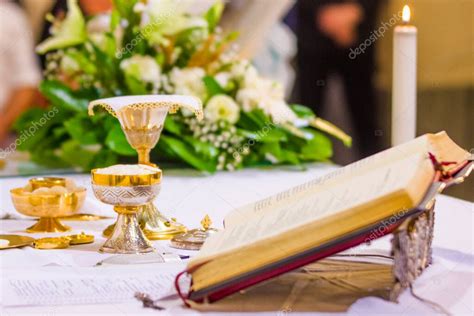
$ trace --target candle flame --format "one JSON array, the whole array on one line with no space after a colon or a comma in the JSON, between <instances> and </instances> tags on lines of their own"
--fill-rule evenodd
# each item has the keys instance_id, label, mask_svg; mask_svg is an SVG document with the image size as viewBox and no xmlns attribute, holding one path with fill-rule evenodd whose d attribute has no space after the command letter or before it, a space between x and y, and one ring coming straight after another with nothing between
<instances>
[{"instance_id":1,"label":"candle flame","mask_svg":"<svg viewBox=\"0 0 474 316\"><path fill-rule=\"evenodd\" d=\"M411 13L410 9L408 5L406 5L403 7L402 18L403 22L408 23L410 20Z\"/></svg>"}]
</instances>

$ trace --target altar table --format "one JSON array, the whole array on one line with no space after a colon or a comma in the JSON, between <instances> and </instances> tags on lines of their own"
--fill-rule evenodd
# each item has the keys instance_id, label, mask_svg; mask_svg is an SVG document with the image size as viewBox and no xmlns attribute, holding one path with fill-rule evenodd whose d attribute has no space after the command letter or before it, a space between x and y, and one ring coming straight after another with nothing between
<instances>
[{"instance_id":1,"label":"altar table","mask_svg":"<svg viewBox=\"0 0 474 316\"><path fill-rule=\"evenodd\" d=\"M190 228L198 227L201 219L207 214L212 218L214 228L222 228L222 220L228 212L235 208L302 183L338 168L328 164L313 164L304 171L288 168L248 169L232 173L226 172L213 175L204 175L198 172L189 170L164 170L162 190L156 201L157 206L166 214L175 217ZM416 282L414 288L415 293L424 298L438 303L451 313L456 314L474 315L474 204L469 202L441 195L437 198L434 241L433 246L433 263ZM105 240L101 235L102 230L112 222L113 218L97 221L81 222L69 221L65 223L73 228L72 234L83 232L95 235L95 243L62 250L37 250L30 247L0 251L1 275L10 271L34 271L39 268L47 266L50 270L58 266L90 267L110 255L96 252ZM143 308L141 302L133 300L116 304L3 307L3 297L0 315L68 315L72 314L91 315L107 314L122 315L169 314L196 314L198 312L184 308L179 300L164 302L165 311L157 311ZM432 308L416 299L407 290L401 296L397 304L373 297L364 298L352 305L347 314L364 315L370 314L383 315L417 315L435 313ZM27 234L24 229L33 224L32 220L16 213L10 201L9 189L25 185L27 177L0 178L0 219L9 213L14 219L0 220L0 234L21 234L36 237L53 236L61 234ZM77 184L88 188L88 196L81 212L115 217L112 207L98 202L90 189L90 177L86 175L71 175ZM352 252L388 251L390 247L390 235L373 242L370 246L362 245ZM178 254L193 256L197 252L172 249L167 241L154 241L153 244L161 250Z\"/></svg>"}]
</instances>

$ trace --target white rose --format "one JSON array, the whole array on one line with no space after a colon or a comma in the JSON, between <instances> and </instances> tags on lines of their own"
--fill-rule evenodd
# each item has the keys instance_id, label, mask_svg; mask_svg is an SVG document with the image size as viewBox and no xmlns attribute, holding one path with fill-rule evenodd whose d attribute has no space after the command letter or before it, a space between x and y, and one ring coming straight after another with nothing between
<instances>
[{"instance_id":1,"label":"white rose","mask_svg":"<svg viewBox=\"0 0 474 316\"><path fill-rule=\"evenodd\" d=\"M230 97L226 95L216 95L209 100L204 110L205 118L213 122L221 120L234 124L238 121L240 109L236 102Z\"/></svg>"},{"instance_id":2,"label":"white rose","mask_svg":"<svg viewBox=\"0 0 474 316\"><path fill-rule=\"evenodd\" d=\"M206 95L206 88L202 79L206 74L204 69L196 67L192 68L187 68L181 69L176 67L171 70L169 77L169 82L173 85L175 94L190 95L195 96L201 99L204 99Z\"/></svg>"},{"instance_id":3,"label":"white rose","mask_svg":"<svg viewBox=\"0 0 474 316\"><path fill-rule=\"evenodd\" d=\"M159 86L160 82L161 75L161 71L159 66L155 59L149 56L135 55L130 58L124 60L120 63L120 67L126 74L148 83L152 83L156 86Z\"/></svg>"}]
</instances>

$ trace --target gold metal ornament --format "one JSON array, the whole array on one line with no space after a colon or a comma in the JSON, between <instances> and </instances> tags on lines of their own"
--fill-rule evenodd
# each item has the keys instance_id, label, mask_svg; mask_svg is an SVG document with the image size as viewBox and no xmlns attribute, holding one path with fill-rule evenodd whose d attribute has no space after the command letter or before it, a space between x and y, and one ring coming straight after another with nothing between
<instances>
[{"instance_id":1,"label":"gold metal ornament","mask_svg":"<svg viewBox=\"0 0 474 316\"><path fill-rule=\"evenodd\" d=\"M150 152L155 147L159 140L164 124L168 112L175 113L180 107L184 107L194 112L198 119L202 119L203 115L201 100L191 96L169 95L145 95L143 96L131 96L119 97L97 100L90 103L89 108L89 114L93 116L93 110L95 106L100 106L104 108L111 114L118 119L129 143L138 153L138 163L152 166L156 166L150 160ZM151 240L170 239L174 236L186 232L186 227L173 219L170 219L161 213L151 201L145 205L140 206L139 221L146 236ZM110 236L114 228L113 224L103 231L105 236Z\"/></svg>"},{"instance_id":2,"label":"gold metal ornament","mask_svg":"<svg viewBox=\"0 0 474 316\"><path fill-rule=\"evenodd\" d=\"M188 232L175 236L171 240L171 246L175 248L181 249L192 250L199 250L209 236L217 232L218 230L212 227L211 229L212 221L208 215L206 214L204 218L201 221L201 228L189 230Z\"/></svg>"},{"instance_id":3,"label":"gold metal ornament","mask_svg":"<svg viewBox=\"0 0 474 316\"><path fill-rule=\"evenodd\" d=\"M151 252L155 250L144 234L138 222L138 213L143 205L150 203L159 193L161 186L161 170L158 169L153 175L139 176L140 180L135 183L136 176L131 176L115 175L109 174L105 175L98 173L98 169L91 170L92 178L92 188L95 195L102 202L110 205L114 205L114 209L118 217L111 235L100 249L100 252L127 254L134 254Z\"/></svg>"}]
</instances>

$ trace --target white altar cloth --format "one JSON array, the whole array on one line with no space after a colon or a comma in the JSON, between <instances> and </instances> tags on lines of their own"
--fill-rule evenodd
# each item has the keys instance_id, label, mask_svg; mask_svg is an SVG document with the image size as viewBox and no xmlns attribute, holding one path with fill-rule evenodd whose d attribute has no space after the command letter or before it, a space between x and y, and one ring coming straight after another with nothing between
<instances>
[{"instance_id":1,"label":"white altar cloth","mask_svg":"<svg viewBox=\"0 0 474 316\"><path fill-rule=\"evenodd\" d=\"M204 214L209 214L214 223L214 227L221 228L224 216L231 210L244 204L252 202L322 175L335 169L335 166L317 164L311 166L304 172L289 168L249 169L232 173L219 173L208 177L190 170L183 171L175 170L165 171L162 190L156 203L163 212L173 216L189 227L197 227ZM435 236L433 244L434 262L415 283L415 292L424 298L436 302L453 314L474 315L474 204L446 196L438 196L436 210ZM7 273L17 272L26 269L30 272L45 266L52 270L57 266L81 268L90 267L110 255L96 252L105 239L101 236L102 230L114 220L110 219L90 222L65 222L74 229L72 233L86 232L94 234L96 239L93 244L78 246L63 250L37 250L30 247L0 251L1 276ZM194 314L198 312L184 308L179 300L169 301L163 304L167 309L160 312L142 307L140 302L131 300L123 303L104 304L14 307L1 307L0 315L61 315L82 314L95 315L106 314L125 315L162 314ZM379 315L409 315L432 314L435 310L413 298L407 290L400 298L399 304L388 302L378 298L364 298L352 305L347 314L358 315L374 314ZM26 184L27 178L2 178L0 182L0 218L7 214L14 214L17 219L0 221L0 234L27 234L22 230L33 224L31 220L16 213L10 201L9 189ZM111 216L115 216L111 207L97 202L90 190L90 178L86 175L73 175L72 178L80 185L86 186L89 190L87 200L81 212ZM390 247L390 236L374 241L370 246L359 246L356 251L387 251ZM167 241L155 241L154 244L159 250L192 256L196 252L177 250L169 247ZM58 234L32 234L33 237L53 236Z\"/></svg>"}]
</instances>

